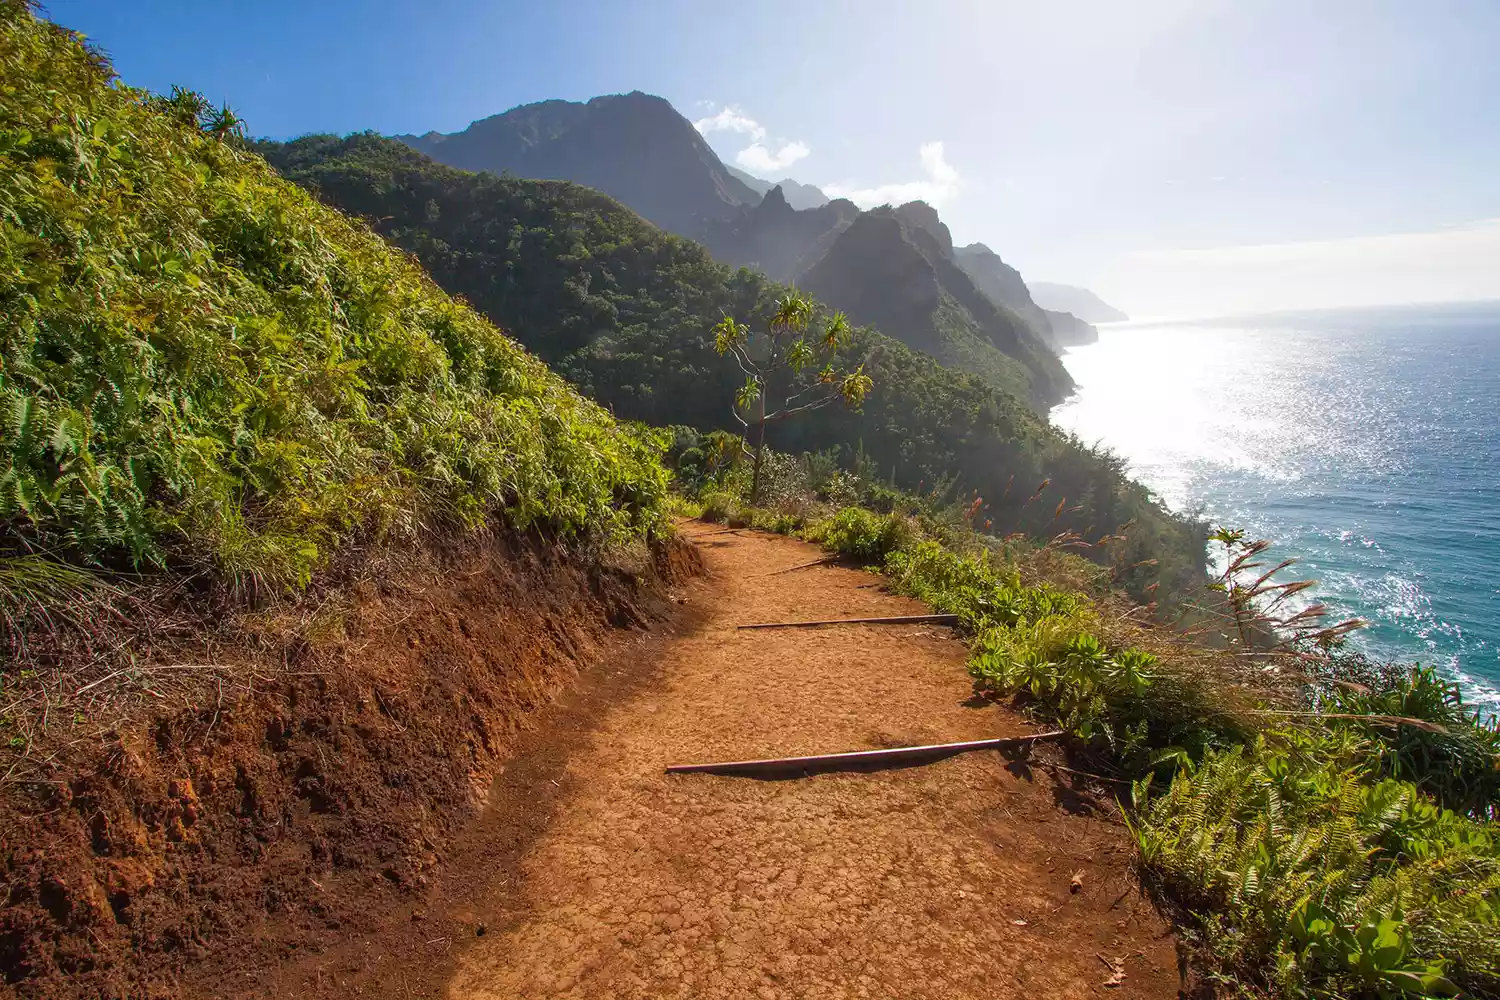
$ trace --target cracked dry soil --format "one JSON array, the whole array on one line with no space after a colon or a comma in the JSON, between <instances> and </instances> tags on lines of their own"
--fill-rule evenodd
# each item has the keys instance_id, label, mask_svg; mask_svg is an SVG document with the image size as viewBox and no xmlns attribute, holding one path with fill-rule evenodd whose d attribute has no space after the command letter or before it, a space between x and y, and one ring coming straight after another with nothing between
<instances>
[{"instance_id":1,"label":"cracked dry soil","mask_svg":"<svg viewBox=\"0 0 1500 1000\"><path fill-rule=\"evenodd\" d=\"M922 613L922 605L883 592L869 573L830 565L799 568L819 553L789 539L691 524L684 529L706 558L709 575L688 590L699 625L657 647L654 681L602 706L560 765L549 819L515 862L514 885L464 902L457 917L487 930L456 952L445 992L453 1000L516 1000L520 998L1171 997L1179 991L1175 946L1169 929L1129 875L1130 848L1113 803L1063 783L1040 749L1030 762L981 751L923 767L776 781L662 773L667 763L805 754L1016 735L1035 730L1013 711L971 701L962 645L942 628L886 625L740 632L736 623Z\"/></svg>"}]
</instances>

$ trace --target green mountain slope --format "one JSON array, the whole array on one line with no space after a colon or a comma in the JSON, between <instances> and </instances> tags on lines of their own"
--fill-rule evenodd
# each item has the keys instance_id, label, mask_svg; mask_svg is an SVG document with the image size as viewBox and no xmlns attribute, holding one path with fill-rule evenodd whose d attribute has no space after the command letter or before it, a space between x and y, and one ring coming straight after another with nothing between
<instances>
[{"instance_id":1,"label":"green mountain slope","mask_svg":"<svg viewBox=\"0 0 1500 1000\"><path fill-rule=\"evenodd\" d=\"M977 376L995 388L1021 396L1042 410L1068 396L1074 384L1057 357L1047 317L1032 304L1029 318L984 287L970 270L934 209L920 201L862 212L850 202L841 199L815 209L797 210L774 188L758 205L742 210L735 218L710 223L702 240L718 260L761 270L777 280L800 283L825 302L950 366Z\"/></svg>"},{"instance_id":2,"label":"green mountain slope","mask_svg":"<svg viewBox=\"0 0 1500 1000\"><path fill-rule=\"evenodd\" d=\"M1019 271L1007 264L985 244L976 243L954 249L953 258L984 294L1022 317L1032 329L1058 347L1063 346L1046 312L1037 305ZM1074 324L1064 323L1071 331Z\"/></svg>"},{"instance_id":3,"label":"green mountain slope","mask_svg":"<svg viewBox=\"0 0 1500 1000\"><path fill-rule=\"evenodd\" d=\"M743 377L712 349L708 331L726 312L759 325L781 288L757 273L718 265L698 244L662 233L610 198L575 185L468 173L440 165L397 142L366 133L342 139L324 136L256 147L285 174L337 206L370 219L383 235L416 256L443 287L462 296L620 416L657 423L731 429L730 402ZM1054 430L1022 400L941 365L872 330L863 329L847 353L876 380L862 413L832 409L778 426L771 444L787 450L862 447L868 457L908 488L955 478L990 501L996 529L1053 533L1071 528L1097 535L1132 521L1130 549L1159 558L1166 577L1184 580L1201 574L1201 542L1194 527L1165 514L1142 489L1122 476L1119 460L1090 450ZM1051 479L1043 500L1027 503L1043 479ZM1143 566L1139 578L1156 575Z\"/></svg>"},{"instance_id":4,"label":"green mountain slope","mask_svg":"<svg viewBox=\"0 0 1500 1000\"><path fill-rule=\"evenodd\" d=\"M281 178L235 138L232 120L210 113L193 94L166 100L117 84L107 63L70 33L33 17L25 3L0 2L0 331L0 558L41 550L97 562L206 565L231 576L278 584L301 581L346 545L505 521L579 532L643 529L659 523L666 482L656 446L624 428L373 234Z\"/></svg>"}]
</instances>

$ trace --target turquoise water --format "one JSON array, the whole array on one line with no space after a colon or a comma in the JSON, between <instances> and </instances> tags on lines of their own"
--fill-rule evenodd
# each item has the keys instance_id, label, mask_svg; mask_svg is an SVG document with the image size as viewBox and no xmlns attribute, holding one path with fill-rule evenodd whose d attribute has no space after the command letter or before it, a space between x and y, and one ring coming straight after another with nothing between
<instances>
[{"instance_id":1,"label":"turquoise water","mask_svg":"<svg viewBox=\"0 0 1500 1000\"><path fill-rule=\"evenodd\" d=\"M1276 543L1275 554L1298 557L1297 574L1320 581L1314 593L1340 618L1356 616L1371 622L1353 641L1376 656L1438 664L1492 711L1500 707L1500 304L1307 313L1165 324L1122 324L1103 328L1099 343L1068 352L1063 361L1080 386L1077 395L1053 411L1053 422L1124 456L1134 473L1175 510L1200 511L1216 525L1238 527Z\"/></svg>"}]
</instances>

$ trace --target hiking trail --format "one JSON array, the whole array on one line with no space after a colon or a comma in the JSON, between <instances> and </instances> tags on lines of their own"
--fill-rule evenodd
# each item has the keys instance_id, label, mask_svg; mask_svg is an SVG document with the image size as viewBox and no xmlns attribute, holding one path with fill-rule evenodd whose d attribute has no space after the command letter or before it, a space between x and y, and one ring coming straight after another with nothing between
<instances>
[{"instance_id":1,"label":"hiking trail","mask_svg":"<svg viewBox=\"0 0 1500 1000\"><path fill-rule=\"evenodd\" d=\"M805 566L820 552L792 539L691 522L680 529L701 550L709 571L683 593L687 624L674 635L646 635L623 664L607 663L521 747L492 787L485 815L454 856L453 868L408 921L303 966L292 978L317 996L440 996L456 1000L534 1000L538 998L990 998L1175 997L1179 983L1174 938L1128 873L1133 849L1112 800L1075 789L1076 779L1040 763L1056 753L1038 746L1032 757L984 750L919 767L779 780L662 773L666 764L799 755L1021 735L1041 729L1003 707L972 699L963 646L944 626L860 625L738 632L737 623L925 613L924 605L886 593L876 575L832 564ZM279 975L270 995L307 995Z\"/></svg>"}]
</instances>

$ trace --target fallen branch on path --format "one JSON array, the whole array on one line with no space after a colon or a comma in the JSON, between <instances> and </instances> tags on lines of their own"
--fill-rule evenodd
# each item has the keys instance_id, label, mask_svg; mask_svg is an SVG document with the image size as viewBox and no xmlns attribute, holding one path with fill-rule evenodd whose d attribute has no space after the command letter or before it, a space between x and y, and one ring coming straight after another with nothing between
<instances>
[{"instance_id":1,"label":"fallen branch on path","mask_svg":"<svg viewBox=\"0 0 1500 1000\"><path fill-rule=\"evenodd\" d=\"M1024 736L920 746L797 757L698 764L670 765L666 767L666 773L703 773L773 778L799 777L810 774L842 770L869 771L931 763L966 752L1020 745L1062 736L1065 731L1056 730Z\"/></svg>"},{"instance_id":2,"label":"fallen branch on path","mask_svg":"<svg viewBox=\"0 0 1500 1000\"><path fill-rule=\"evenodd\" d=\"M826 620L741 624L736 627L743 630L754 629L808 627L828 625L861 623L872 624L909 624L920 623L943 624L956 624L959 618L958 614L926 614L919 615L884 617L867 617Z\"/></svg>"},{"instance_id":3,"label":"fallen branch on path","mask_svg":"<svg viewBox=\"0 0 1500 1000\"><path fill-rule=\"evenodd\" d=\"M782 575L804 569L827 565L835 565L839 560L839 556L826 556L819 559L797 565L781 570L771 572L763 575L768 576Z\"/></svg>"}]
</instances>

